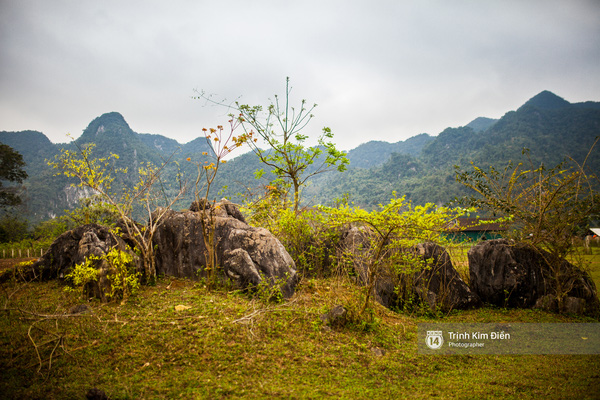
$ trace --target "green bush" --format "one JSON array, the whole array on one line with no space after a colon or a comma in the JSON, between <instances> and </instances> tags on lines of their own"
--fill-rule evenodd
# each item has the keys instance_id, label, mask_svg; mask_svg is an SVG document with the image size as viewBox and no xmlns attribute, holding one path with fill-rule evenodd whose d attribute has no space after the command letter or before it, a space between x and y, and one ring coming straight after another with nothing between
<instances>
[{"instance_id":1,"label":"green bush","mask_svg":"<svg viewBox=\"0 0 600 400\"><path fill-rule=\"evenodd\" d=\"M66 280L74 287L68 287L64 290L71 291L81 291L82 297L88 297L90 286L99 281L100 277L100 272L99 267L104 261L108 265L106 276L109 284L109 288L99 287L102 296L110 300L122 300L122 302L126 302L130 296L136 293L140 286L140 273L135 271L135 266L133 256L126 252L114 248L106 254L102 256L89 256L83 263L77 264L71 272L65 276Z\"/></svg>"},{"instance_id":2,"label":"green bush","mask_svg":"<svg viewBox=\"0 0 600 400\"><path fill-rule=\"evenodd\" d=\"M284 302L284 297L281 288L286 282L285 278L280 279L272 280L261 274L261 280L256 287L256 296L264 303L273 303L278 304Z\"/></svg>"},{"instance_id":3,"label":"green bush","mask_svg":"<svg viewBox=\"0 0 600 400\"><path fill-rule=\"evenodd\" d=\"M122 299L125 303L130 296L136 293L140 286L140 273L135 271L135 265L133 262L133 256L130 254L113 248L109 253L104 256L110 267L107 277L111 286L111 292L108 294L111 299Z\"/></svg>"},{"instance_id":4,"label":"green bush","mask_svg":"<svg viewBox=\"0 0 600 400\"><path fill-rule=\"evenodd\" d=\"M259 201L248 205L242 210L249 216L248 221L251 225L265 228L278 238L295 262L297 271L304 277L317 277L321 278L331 276L336 269L335 250L338 240L337 230L331 227L328 214L317 209L309 209L296 212L287 204L281 200L277 189L271 186L267 186L267 195Z\"/></svg>"},{"instance_id":5,"label":"green bush","mask_svg":"<svg viewBox=\"0 0 600 400\"><path fill-rule=\"evenodd\" d=\"M0 219L0 243L15 242L21 241L25 239L28 235L28 225L27 221L18 215L12 214L4 214Z\"/></svg>"},{"instance_id":6,"label":"green bush","mask_svg":"<svg viewBox=\"0 0 600 400\"><path fill-rule=\"evenodd\" d=\"M65 287L65 291L74 292L79 291L83 298L88 298L90 285L98 281L99 270L94 266L99 257L90 256L83 263L77 264L75 266L71 272L65 276L66 281L70 283L72 287L69 286Z\"/></svg>"}]
</instances>

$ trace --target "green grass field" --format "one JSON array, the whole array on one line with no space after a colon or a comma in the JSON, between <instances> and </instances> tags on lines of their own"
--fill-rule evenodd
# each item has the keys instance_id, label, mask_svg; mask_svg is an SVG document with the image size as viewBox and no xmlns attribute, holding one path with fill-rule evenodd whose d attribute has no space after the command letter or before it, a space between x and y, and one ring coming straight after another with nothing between
<instances>
[{"instance_id":1,"label":"green grass field","mask_svg":"<svg viewBox=\"0 0 600 400\"><path fill-rule=\"evenodd\" d=\"M154 287L145 287L125 305L89 302L91 311L81 315L65 316L70 307L82 303L76 294L65 292L60 282L0 284L0 398L20 399L82 399L90 388L102 389L112 399L299 398L388 399L392 398L529 399L600 399L600 355L559 356L540 355L502 356L419 356L417 349L417 323L432 321L432 317L399 314L375 305L373 323L349 325L339 330L324 327L319 317L338 303L350 308L360 303L360 291L341 279L303 281L292 299L284 304L267 304L243 294L225 290L210 292L195 282L164 278ZM447 322L598 322L587 318L559 315L540 311L485 308L436 316L439 321Z\"/></svg>"}]
</instances>

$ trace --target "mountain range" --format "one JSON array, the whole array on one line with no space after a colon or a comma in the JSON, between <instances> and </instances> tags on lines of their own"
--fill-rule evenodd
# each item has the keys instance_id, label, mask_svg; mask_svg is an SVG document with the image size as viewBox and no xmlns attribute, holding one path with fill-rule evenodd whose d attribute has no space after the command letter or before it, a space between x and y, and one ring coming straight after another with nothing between
<instances>
[{"instance_id":1,"label":"mountain range","mask_svg":"<svg viewBox=\"0 0 600 400\"><path fill-rule=\"evenodd\" d=\"M357 205L369 208L388 201L394 191L416 203L434 202L442 204L468 192L455 181L454 165L469 169L471 162L482 167L492 166L503 167L509 162L531 161L536 167L542 164L552 166L569 157L582 164L600 131L600 102L571 103L548 91L543 91L532 98L515 111L509 111L500 119L479 117L462 127L446 129L436 136L423 133L395 143L372 141L362 144L348 152L350 167L344 173L330 172L315 176L303 192L304 205L329 204L346 194ZM30 221L37 222L56 216L77 205L77 201L87 193L71 188L68 178L56 176L47 163L63 150L76 148L88 143L95 143L94 157L104 157L111 153L120 155L115 167L126 167L134 172L141 164L150 162L158 165L168 158L172 161L164 172L164 181L173 182L177 174L190 182L195 176L196 166L186 159L201 162L207 157L202 153L214 154L211 144L203 137L184 144L160 135L134 132L120 113L110 112L93 120L78 138L67 144L53 144L43 133L35 131L0 132L0 142L10 146L23 155L29 177L25 182L26 192L24 213ZM254 179L254 170L263 167L253 153L249 152L232 159L220 168L214 196L228 196L241 203L243 194L260 193L260 186L269 182L268 173L259 182ZM586 164L592 171L600 171L600 156L596 148L587 159ZM187 197L178 206L185 208L192 199L193 190L189 190ZM125 186L131 185L135 177L126 177L117 183ZM529 149L528 159L523 154L523 148Z\"/></svg>"}]
</instances>

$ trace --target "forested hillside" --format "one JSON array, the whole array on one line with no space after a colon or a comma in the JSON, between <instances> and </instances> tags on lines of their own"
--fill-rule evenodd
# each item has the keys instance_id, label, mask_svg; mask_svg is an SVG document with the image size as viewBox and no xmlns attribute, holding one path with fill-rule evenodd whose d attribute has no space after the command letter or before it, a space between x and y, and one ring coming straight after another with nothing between
<instances>
[{"instance_id":1,"label":"forested hillside","mask_svg":"<svg viewBox=\"0 0 600 400\"><path fill-rule=\"evenodd\" d=\"M394 143L371 141L348 152L351 167L343 173L331 172L315 176L303 193L303 205L329 204L347 194L351 202L368 208L389 200L393 191L406 196L415 203L445 203L466 192L464 188L455 182L454 165L469 168L471 162L483 167L491 166L502 167L509 162L532 162L535 168L542 164L551 166L569 157L582 164L600 130L600 103L592 102L572 104L548 91L544 91L531 99L515 111L508 112L499 120L480 117L462 127L446 129L436 136L422 134ZM0 142L12 147L23 155L29 177L26 182L25 208L21 210L33 223L53 217L77 205L77 200L87 194L69 187L69 181L63 177L57 177L46 163L63 149L73 149L91 142L95 144L94 157L105 157L112 153L120 156L114 163L114 168L127 168L129 175L119 178L116 185L129 186L136 180L135 170L146 163L158 165L169 159L169 164L163 174L163 182L168 193L170 185L177 185L179 176L189 187L186 197L176 205L180 208L187 208L193 197L197 168L196 163L206 161L214 153L210 143L202 136L186 144L155 134L138 134L132 130L121 114L112 112L94 119L77 139L67 144L53 144L42 133L33 131L13 132L0 132ZM228 196L238 203L244 200L241 196L260 195L273 176L267 172L259 182L254 177L254 171L263 167L255 155L242 147L237 157L222 165L211 196L218 197ZM592 171L600 170L600 150L596 149L586 161ZM529 149L528 159L523 153L524 148Z\"/></svg>"},{"instance_id":2,"label":"forested hillside","mask_svg":"<svg viewBox=\"0 0 600 400\"><path fill-rule=\"evenodd\" d=\"M528 163L537 168L541 165L553 166L570 157L578 163L583 163L596 138L600 135L600 103L592 102L572 104L546 90L534 97L517 110L508 112L498 121L488 120L488 129L477 131L469 126L446 129L426 144L419 155L393 154L383 165L364 170L355 168L340 176L322 177L312 198L316 202L324 202L348 192L355 203L364 206L374 206L390 197L395 190L400 195L405 195L415 203L433 202L444 203L468 192L463 187L455 182L455 165L468 170L471 163L484 168L491 166L502 168L510 161ZM600 171L600 148L595 149L587 160L588 170L594 172ZM528 154L523 153L523 149L529 149Z\"/></svg>"},{"instance_id":3,"label":"forested hillside","mask_svg":"<svg viewBox=\"0 0 600 400\"><path fill-rule=\"evenodd\" d=\"M26 189L23 206L17 211L23 214L32 222L38 222L63 214L66 209L77 207L79 199L91 193L70 187L73 181L61 176L55 176L56 172L47 163L63 150L78 150L91 143L95 146L92 156L96 158L104 158L112 154L119 155L118 159L112 161L113 170L126 168L127 174L117 173L113 186L115 190L133 185L137 178L138 168L150 163L160 166L164 161L169 161L163 176L163 183L167 189L171 185L176 184L178 171L184 170L183 179L189 179L196 168L185 159L202 160L204 151L212 155L212 147L203 137L183 145L173 140L160 135L138 134L132 130L121 114L112 111L94 119L83 132L81 136L66 144L53 144L42 133L33 131L11 132L0 132L0 143L8 144L23 155L29 177L25 183Z\"/></svg>"},{"instance_id":4,"label":"forested hillside","mask_svg":"<svg viewBox=\"0 0 600 400\"><path fill-rule=\"evenodd\" d=\"M362 144L348 152L348 157L350 164L353 168L370 168L383 164L393 153L406 154L417 157L425 146L435 138L425 133L423 133L405 140L394 143L382 141L372 141Z\"/></svg>"}]
</instances>

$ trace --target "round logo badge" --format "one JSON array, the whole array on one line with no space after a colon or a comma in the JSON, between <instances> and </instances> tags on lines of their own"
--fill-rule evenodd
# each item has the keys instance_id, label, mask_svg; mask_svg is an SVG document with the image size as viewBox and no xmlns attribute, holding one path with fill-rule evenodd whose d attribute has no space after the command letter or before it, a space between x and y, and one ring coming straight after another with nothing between
<instances>
[{"instance_id":1,"label":"round logo badge","mask_svg":"<svg viewBox=\"0 0 600 400\"><path fill-rule=\"evenodd\" d=\"M436 350L442 347L444 341L443 338L443 332L441 331L427 331L426 341L426 345L432 350Z\"/></svg>"}]
</instances>

